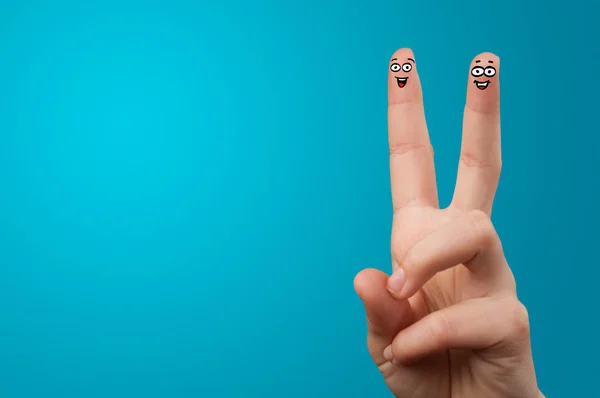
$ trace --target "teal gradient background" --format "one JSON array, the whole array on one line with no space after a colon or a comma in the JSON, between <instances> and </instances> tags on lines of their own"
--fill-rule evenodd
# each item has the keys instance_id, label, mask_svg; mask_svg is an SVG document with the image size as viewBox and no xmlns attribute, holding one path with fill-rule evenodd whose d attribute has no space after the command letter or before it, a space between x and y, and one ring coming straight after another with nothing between
<instances>
[{"instance_id":1,"label":"teal gradient background","mask_svg":"<svg viewBox=\"0 0 600 398\"><path fill-rule=\"evenodd\" d=\"M540 386L548 397L590 397L597 391L597 329L599 268L595 250L598 239L598 94L600 90L597 10L584 0L560 1L449 2L441 1L182 1L21 1L0 4L0 396L5 398L390 397L366 350L364 313L352 285L354 275L365 266L389 270L390 209L386 127L386 77L389 57L397 47L412 46L419 64L443 205L449 202L454 184L469 62L478 52L493 51L501 57L504 169L493 217L531 317L534 351Z\"/></svg>"}]
</instances>

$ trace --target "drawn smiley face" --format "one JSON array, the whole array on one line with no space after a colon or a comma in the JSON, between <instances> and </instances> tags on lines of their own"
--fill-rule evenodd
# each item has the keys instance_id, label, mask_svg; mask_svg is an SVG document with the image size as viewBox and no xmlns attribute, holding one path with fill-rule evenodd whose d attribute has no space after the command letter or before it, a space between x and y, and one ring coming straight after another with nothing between
<instances>
[{"instance_id":1,"label":"drawn smiley face","mask_svg":"<svg viewBox=\"0 0 600 398\"><path fill-rule=\"evenodd\" d=\"M390 70L394 75L395 80L396 79L398 87L402 88L406 86L410 76L406 76L413 70L413 66L415 63L414 59L410 58L407 58L407 62L403 63L399 63L397 58L393 58L391 61Z\"/></svg>"},{"instance_id":2,"label":"drawn smiley face","mask_svg":"<svg viewBox=\"0 0 600 398\"><path fill-rule=\"evenodd\" d=\"M492 82L490 79L496 75L496 71L495 67L490 65L486 66L482 65L475 65L471 71L471 75L477 79L473 81L477 88L481 90L485 90ZM476 60L475 63L478 64L482 62L481 60ZM488 64L492 64L495 62L490 60L489 59Z\"/></svg>"}]
</instances>

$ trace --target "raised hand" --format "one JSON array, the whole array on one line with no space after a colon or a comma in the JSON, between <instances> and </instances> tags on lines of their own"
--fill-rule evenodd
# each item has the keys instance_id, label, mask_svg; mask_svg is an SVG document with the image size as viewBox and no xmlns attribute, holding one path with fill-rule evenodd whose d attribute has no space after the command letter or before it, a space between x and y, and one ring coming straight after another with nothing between
<instances>
[{"instance_id":1,"label":"raised hand","mask_svg":"<svg viewBox=\"0 0 600 398\"><path fill-rule=\"evenodd\" d=\"M425 120L421 87L414 55L410 49L400 49L392 56L388 71L390 170L394 213L391 242L393 272L391 276L374 269L363 270L355 277L355 288L365 305L368 324L368 349L392 392L400 398L506 398L537 398L542 396L537 385L530 344L528 314L516 295L515 280L503 254L501 243L489 218L501 170L499 58L491 53L479 54L469 67L467 95L463 124L463 137L456 186L452 204L446 209L439 209L432 148Z\"/></svg>"}]
</instances>

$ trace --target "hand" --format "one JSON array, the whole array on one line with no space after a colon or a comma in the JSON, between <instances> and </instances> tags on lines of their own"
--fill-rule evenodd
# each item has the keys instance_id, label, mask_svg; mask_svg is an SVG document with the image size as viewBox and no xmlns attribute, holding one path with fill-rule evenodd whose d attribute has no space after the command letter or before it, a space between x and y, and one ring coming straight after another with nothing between
<instances>
[{"instance_id":1,"label":"hand","mask_svg":"<svg viewBox=\"0 0 600 398\"><path fill-rule=\"evenodd\" d=\"M376 269L365 269L356 276L355 288L365 305L368 324L368 349L390 389L399 398L459 397L464 398L537 398L542 396L537 386L530 343L528 313L517 298L515 280L503 254L501 243L489 218L501 168L499 92L499 58L490 53L479 54L473 61L469 73L466 105L464 113L462 146L456 187L452 203L447 209L439 209L432 150L425 121L421 89L413 54L409 49L399 49L391 59L388 76L389 106L388 111L392 199L394 211L391 243L393 275L389 277Z\"/></svg>"}]
</instances>

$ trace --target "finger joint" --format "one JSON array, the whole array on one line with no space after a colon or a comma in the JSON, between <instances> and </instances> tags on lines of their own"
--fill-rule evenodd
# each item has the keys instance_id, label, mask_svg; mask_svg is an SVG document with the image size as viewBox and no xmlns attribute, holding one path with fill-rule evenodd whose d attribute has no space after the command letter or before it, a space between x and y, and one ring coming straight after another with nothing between
<instances>
[{"instance_id":1,"label":"finger joint","mask_svg":"<svg viewBox=\"0 0 600 398\"><path fill-rule=\"evenodd\" d=\"M462 151L460 158L460 162L465 166L471 168L484 169L492 171L500 171L502 166L501 162L484 159L471 153L472 152Z\"/></svg>"},{"instance_id":2,"label":"finger joint","mask_svg":"<svg viewBox=\"0 0 600 398\"><path fill-rule=\"evenodd\" d=\"M419 151L425 151L432 154L432 146L428 144L421 143L415 142L396 142L390 144L390 155L396 155L398 156Z\"/></svg>"}]
</instances>

